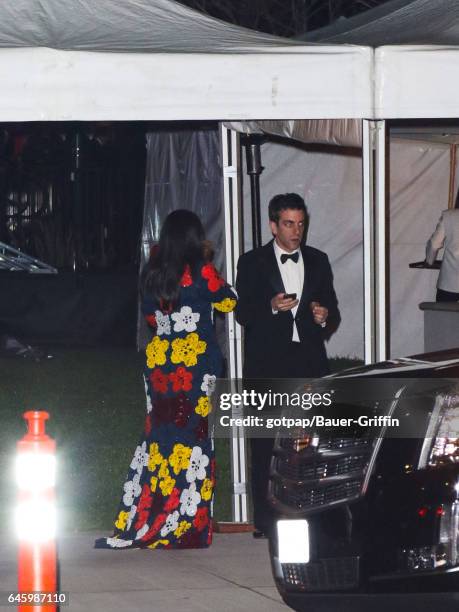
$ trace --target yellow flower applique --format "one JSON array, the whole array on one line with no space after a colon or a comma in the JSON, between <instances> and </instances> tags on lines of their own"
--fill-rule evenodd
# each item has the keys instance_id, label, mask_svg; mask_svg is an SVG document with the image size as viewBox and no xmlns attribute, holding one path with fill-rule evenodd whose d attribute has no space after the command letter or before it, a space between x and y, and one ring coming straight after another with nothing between
<instances>
[{"instance_id":1,"label":"yellow flower applique","mask_svg":"<svg viewBox=\"0 0 459 612\"><path fill-rule=\"evenodd\" d=\"M189 465L189 462L192 450L190 447L185 446L182 444L175 444L172 453L169 457L169 463L172 467L175 475L177 475L183 470L187 469Z\"/></svg>"},{"instance_id":2,"label":"yellow flower applique","mask_svg":"<svg viewBox=\"0 0 459 612\"><path fill-rule=\"evenodd\" d=\"M206 417L212 410L211 401L210 403L210 398L205 396L203 396L198 399L198 403L196 407L195 408L195 412L203 417Z\"/></svg>"},{"instance_id":3,"label":"yellow flower applique","mask_svg":"<svg viewBox=\"0 0 459 612\"><path fill-rule=\"evenodd\" d=\"M149 453L148 470L154 473L156 466L161 465L164 459L159 450L159 445L156 443L151 443Z\"/></svg>"},{"instance_id":4,"label":"yellow flower applique","mask_svg":"<svg viewBox=\"0 0 459 612\"><path fill-rule=\"evenodd\" d=\"M200 340L198 334L194 332L187 334L186 338L177 338L172 341L172 350L171 359L172 363L177 364L183 362L188 368L197 364L197 356L205 352L207 345L205 341Z\"/></svg>"},{"instance_id":5,"label":"yellow flower applique","mask_svg":"<svg viewBox=\"0 0 459 612\"><path fill-rule=\"evenodd\" d=\"M163 496L167 496L171 494L176 482L177 481L169 476L168 476L161 480L160 479L159 485Z\"/></svg>"},{"instance_id":6,"label":"yellow flower applique","mask_svg":"<svg viewBox=\"0 0 459 612\"><path fill-rule=\"evenodd\" d=\"M169 468L168 467L168 462L165 458L162 462L158 472L158 476L161 480L161 478L166 478L170 476Z\"/></svg>"},{"instance_id":7,"label":"yellow flower applique","mask_svg":"<svg viewBox=\"0 0 459 612\"><path fill-rule=\"evenodd\" d=\"M165 539L160 539L162 540L159 540L150 545L148 545L148 548L153 549L157 548L159 546L166 546L169 544L169 540Z\"/></svg>"},{"instance_id":8,"label":"yellow flower applique","mask_svg":"<svg viewBox=\"0 0 459 612\"><path fill-rule=\"evenodd\" d=\"M206 478L203 482L200 493L203 500L207 501L211 499L213 488L213 484L211 480Z\"/></svg>"},{"instance_id":9,"label":"yellow flower applique","mask_svg":"<svg viewBox=\"0 0 459 612\"><path fill-rule=\"evenodd\" d=\"M152 369L158 365L164 365L166 362L166 353L169 347L169 340L161 340L158 336L154 336L152 340L147 346L146 350L147 360L147 366Z\"/></svg>"},{"instance_id":10,"label":"yellow flower applique","mask_svg":"<svg viewBox=\"0 0 459 612\"><path fill-rule=\"evenodd\" d=\"M174 530L174 535L178 538L182 536L191 527L191 523L190 523L186 521L180 521L179 525L175 531Z\"/></svg>"},{"instance_id":11,"label":"yellow flower applique","mask_svg":"<svg viewBox=\"0 0 459 612\"><path fill-rule=\"evenodd\" d=\"M215 309L221 312L227 313L233 311L236 305L236 300L231 298L226 298L221 301L222 302L217 302L212 304Z\"/></svg>"},{"instance_id":12,"label":"yellow flower applique","mask_svg":"<svg viewBox=\"0 0 459 612\"><path fill-rule=\"evenodd\" d=\"M152 492L156 492L158 482L158 478L156 476L152 476L150 480L151 484L151 490Z\"/></svg>"},{"instance_id":13,"label":"yellow flower applique","mask_svg":"<svg viewBox=\"0 0 459 612\"><path fill-rule=\"evenodd\" d=\"M120 512L115 523L115 526L119 529L123 531L126 529L127 521L129 516L129 512L121 511Z\"/></svg>"}]
</instances>

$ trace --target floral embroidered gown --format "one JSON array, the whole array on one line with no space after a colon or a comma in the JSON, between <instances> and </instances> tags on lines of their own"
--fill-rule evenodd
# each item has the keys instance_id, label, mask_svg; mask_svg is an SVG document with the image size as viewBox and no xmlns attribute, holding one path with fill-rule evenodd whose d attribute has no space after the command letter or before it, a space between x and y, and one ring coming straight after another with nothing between
<instances>
[{"instance_id":1,"label":"floral embroidered gown","mask_svg":"<svg viewBox=\"0 0 459 612\"><path fill-rule=\"evenodd\" d=\"M236 306L236 295L228 284L220 277L212 264L200 265L193 275L188 267L182 277L179 301L173 312L168 313L161 310L158 303L148 299L144 300L143 309L147 321L154 331L154 335L146 350L145 382L147 405L147 412L144 432L130 465L115 525L114 537L98 539L95 547L125 548L129 547L170 548L198 548L210 545L212 537L212 506L215 481L215 464L213 442L208 436L207 416L211 409L210 396L217 376L221 374L222 356L216 340L212 319L212 308L228 313Z\"/></svg>"}]
</instances>

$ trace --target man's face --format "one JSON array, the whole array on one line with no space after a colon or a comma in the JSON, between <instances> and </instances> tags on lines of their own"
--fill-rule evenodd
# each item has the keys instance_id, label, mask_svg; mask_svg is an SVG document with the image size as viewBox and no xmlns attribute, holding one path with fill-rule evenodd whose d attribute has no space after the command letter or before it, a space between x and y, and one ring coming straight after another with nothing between
<instances>
[{"instance_id":1,"label":"man's face","mask_svg":"<svg viewBox=\"0 0 459 612\"><path fill-rule=\"evenodd\" d=\"M305 216L304 211L293 209L280 210L280 215L278 223L270 221L271 230L279 247L288 252L292 252L298 249L301 243L303 237L305 226Z\"/></svg>"}]
</instances>

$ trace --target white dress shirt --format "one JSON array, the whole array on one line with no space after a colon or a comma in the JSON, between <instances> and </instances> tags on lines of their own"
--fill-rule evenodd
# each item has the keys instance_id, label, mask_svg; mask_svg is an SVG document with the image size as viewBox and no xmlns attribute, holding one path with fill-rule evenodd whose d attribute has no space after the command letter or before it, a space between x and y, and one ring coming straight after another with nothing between
<instances>
[{"instance_id":1,"label":"white dress shirt","mask_svg":"<svg viewBox=\"0 0 459 612\"><path fill-rule=\"evenodd\" d=\"M455 293L459 292L459 209L450 209L443 211L435 231L432 235L427 244L426 253L426 260L429 265L433 263L439 250L444 246L444 253L437 285L439 289Z\"/></svg>"},{"instance_id":2,"label":"white dress shirt","mask_svg":"<svg viewBox=\"0 0 459 612\"><path fill-rule=\"evenodd\" d=\"M304 281L304 264L300 248L291 253L290 253L281 249L274 239L274 250L277 262L286 293L296 293L298 301L300 299L302 294ZM281 255L284 254L290 255L297 252L299 256L297 263L289 259L284 263L281 262ZM292 342L300 342L300 340L296 324L294 320L293 327ZM297 304L291 311L294 319L295 317L298 308Z\"/></svg>"}]
</instances>

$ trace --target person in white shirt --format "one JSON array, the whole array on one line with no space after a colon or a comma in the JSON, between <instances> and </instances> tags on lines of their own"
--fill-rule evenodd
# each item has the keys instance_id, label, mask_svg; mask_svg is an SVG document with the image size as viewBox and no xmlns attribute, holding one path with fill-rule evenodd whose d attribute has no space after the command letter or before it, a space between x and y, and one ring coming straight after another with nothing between
<instances>
[{"instance_id":1,"label":"person in white shirt","mask_svg":"<svg viewBox=\"0 0 459 612\"><path fill-rule=\"evenodd\" d=\"M426 262L431 266L435 260L438 252L443 247L444 251L440 272L437 283L437 291L436 302L453 301L459 301L459 193L455 208L443 211L439 220L436 228L429 240L426 247Z\"/></svg>"}]
</instances>

